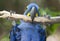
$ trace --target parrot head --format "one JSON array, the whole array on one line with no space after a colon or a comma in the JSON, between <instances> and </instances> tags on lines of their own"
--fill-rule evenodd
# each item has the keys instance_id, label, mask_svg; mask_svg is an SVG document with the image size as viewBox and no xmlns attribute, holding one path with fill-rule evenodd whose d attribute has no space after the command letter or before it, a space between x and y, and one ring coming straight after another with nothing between
<instances>
[{"instance_id":1,"label":"parrot head","mask_svg":"<svg viewBox=\"0 0 60 41\"><path fill-rule=\"evenodd\" d=\"M39 10L39 6L36 4L34 3L32 3L28 5L26 11L25 10L24 15L32 17L31 18L33 22L34 18L40 16Z\"/></svg>"}]
</instances>

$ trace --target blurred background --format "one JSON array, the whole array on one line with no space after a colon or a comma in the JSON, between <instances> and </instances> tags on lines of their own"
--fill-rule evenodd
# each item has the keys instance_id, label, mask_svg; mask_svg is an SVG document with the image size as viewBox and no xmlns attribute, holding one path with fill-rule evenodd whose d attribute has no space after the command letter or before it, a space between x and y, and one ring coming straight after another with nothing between
<instances>
[{"instance_id":1,"label":"blurred background","mask_svg":"<svg viewBox=\"0 0 60 41\"><path fill-rule=\"evenodd\" d=\"M27 5L33 2L39 5L41 14L44 12L45 12L52 16L59 16L60 14L60 0L0 0L0 11L5 10L10 11L11 10L17 12L15 13L23 14L25 10ZM12 25L11 26L11 21L9 21L6 19L0 19L0 41L9 41L9 33L11 29ZM56 31L59 32L60 30L59 31L57 30L60 26L60 23L56 23L58 24L55 24L51 27L47 27L47 32L49 32L49 35L56 33Z\"/></svg>"}]
</instances>

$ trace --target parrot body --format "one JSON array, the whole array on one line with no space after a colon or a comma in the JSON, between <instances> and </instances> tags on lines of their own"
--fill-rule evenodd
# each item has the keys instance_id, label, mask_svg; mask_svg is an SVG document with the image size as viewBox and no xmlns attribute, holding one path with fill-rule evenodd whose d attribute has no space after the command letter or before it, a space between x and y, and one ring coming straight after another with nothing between
<instances>
[{"instance_id":1,"label":"parrot body","mask_svg":"<svg viewBox=\"0 0 60 41\"><path fill-rule=\"evenodd\" d=\"M45 29L43 29L43 26L39 23L37 23L33 22L34 18L40 16L39 9L38 11L39 8L37 4L33 3L32 3L28 5L27 8L27 9L24 13L24 15L29 16L30 16L32 20L32 24L31 22L26 22L22 20L20 20L21 23L17 26L16 24L15 28L16 26L16 29L12 29L14 30L14 33L11 37L10 38L12 37L13 38L12 39L9 40L14 41L46 41ZM12 36L14 35L14 37L13 37ZM13 33L13 30L12 33L11 34ZM15 40L14 38L15 37Z\"/></svg>"},{"instance_id":2,"label":"parrot body","mask_svg":"<svg viewBox=\"0 0 60 41\"><path fill-rule=\"evenodd\" d=\"M33 23L33 24L32 23L22 21L21 24L18 26L18 29L20 29L20 31L16 33L16 38L17 40L21 40L21 41L45 41L45 36L44 35L45 35L45 33L40 24L37 23ZM17 33L19 33L17 34ZM18 34L20 34L18 35ZM21 36L19 37L19 36Z\"/></svg>"}]
</instances>

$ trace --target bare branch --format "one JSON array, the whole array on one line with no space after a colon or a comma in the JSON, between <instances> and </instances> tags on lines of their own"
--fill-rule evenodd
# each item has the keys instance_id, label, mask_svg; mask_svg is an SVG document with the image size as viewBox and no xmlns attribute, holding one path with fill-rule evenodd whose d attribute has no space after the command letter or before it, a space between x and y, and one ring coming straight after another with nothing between
<instances>
[{"instance_id":1,"label":"bare branch","mask_svg":"<svg viewBox=\"0 0 60 41\"><path fill-rule=\"evenodd\" d=\"M6 11L0 11L0 14L4 14L1 16L0 17L1 18L7 18L8 17L16 19L23 19L21 20L32 22L31 19L31 17L28 17L24 15L18 14L14 14L10 15L10 12ZM50 19L43 17L36 17L34 20L34 22L38 22L49 23L60 23L60 16L56 16L58 17L51 17L51 19Z\"/></svg>"}]
</instances>

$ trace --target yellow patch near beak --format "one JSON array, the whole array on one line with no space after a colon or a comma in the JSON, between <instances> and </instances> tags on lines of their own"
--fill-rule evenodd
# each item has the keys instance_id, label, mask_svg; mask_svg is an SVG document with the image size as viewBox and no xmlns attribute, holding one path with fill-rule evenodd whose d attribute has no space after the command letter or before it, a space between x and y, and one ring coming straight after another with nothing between
<instances>
[{"instance_id":1,"label":"yellow patch near beak","mask_svg":"<svg viewBox=\"0 0 60 41\"><path fill-rule=\"evenodd\" d=\"M36 18L38 15L38 13L36 13Z\"/></svg>"},{"instance_id":2,"label":"yellow patch near beak","mask_svg":"<svg viewBox=\"0 0 60 41\"><path fill-rule=\"evenodd\" d=\"M29 12L27 15L27 16L31 16ZM36 16L37 18L38 14L37 12L35 16Z\"/></svg>"},{"instance_id":3,"label":"yellow patch near beak","mask_svg":"<svg viewBox=\"0 0 60 41\"><path fill-rule=\"evenodd\" d=\"M27 16L31 16L29 12L27 15Z\"/></svg>"}]
</instances>

